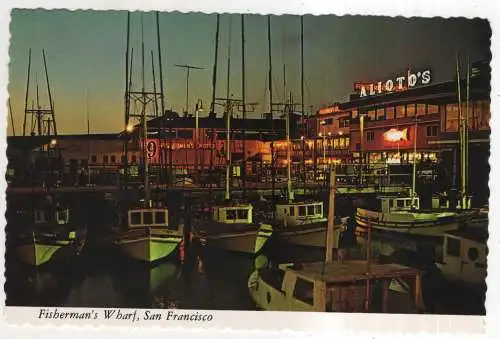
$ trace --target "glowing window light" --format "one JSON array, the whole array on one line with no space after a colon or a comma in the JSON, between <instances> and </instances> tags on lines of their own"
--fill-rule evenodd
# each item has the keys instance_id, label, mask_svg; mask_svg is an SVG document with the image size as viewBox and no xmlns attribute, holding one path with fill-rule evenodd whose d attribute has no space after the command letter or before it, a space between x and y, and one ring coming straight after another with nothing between
<instances>
[{"instance_id":1,"label":"glowing window light","mask_svg":"<svg viewBox=\"0 0 500 339\"><path fill-rule=\"evenodd\" d=\"M395 128L393 128L383 133L384 138L386 141L395 142L404 140L404 141L408 140L408 129L406 128L402 130L399 130Z\"/></svg>"}]
</instances>

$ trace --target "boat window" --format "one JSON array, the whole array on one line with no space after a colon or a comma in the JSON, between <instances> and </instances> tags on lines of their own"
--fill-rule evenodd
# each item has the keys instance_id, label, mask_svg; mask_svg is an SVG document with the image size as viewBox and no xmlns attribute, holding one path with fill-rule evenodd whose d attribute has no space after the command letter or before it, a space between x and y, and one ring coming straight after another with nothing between
<instances>
[{"instance_id":1,"label":"boat window","mask_svg":"<svg viewBox=\"0 0 500 339\"><path fill-rule=\"evenodd\" d=\"M260 275L263 281L264 281L275 289L281 291L283 281L285 272L283 270L277 269L265 268L260 271Z\"/></svg>"},{"instance_id":2,"label":"boat window","mask_svg":"<svg viewBox=\"0 0 500 339\"><path fill-rule=\"evenodd\" d=\"M131 219L130 223L134 225L142 224L141 223L141 213L139 212L132 212L131 215Z\"/></svg>"},{"instance_id":3,"label":"boat window","mask_svg":"<svg viewBox=\"0 0 500 339\"><path fill-rule=\"evenodd\" d=\"M160 212L155 212L155 223L158 224L165 224L166 222L166 213L163 211L158 211Z\"/></svg>"},{"instance_id":4,"label":"boat window","mask_svg":"<svg viewBox=\"0 0 500 339\"><path fill-rule=\"evenodd\" d=\"M237 215L238 219L245 219L245 221L248 217L248 210L244 209L240 209L238 210L237 211Z\"/></svg>"},{"instance_id":5,"label":"boat window","mask_svg":"<svg viewBox=\"0 0 500 339\"><path fill-rule=\"evenodd\" d=\"M153 224L153 216L152 212L143 212L143 222L145 225L149 225Z\"/></svg>"},{"instance_id":6,"label":"boat window","mask_svg":"<svg viewBox=\"0 0 500 339\"><path fill-rule=\"evenodd\" d=\"M302 279L298 276L297 278L294 290L293 297L297 299L310 305L313 305L313 291L314 285L312 282Z\"/></svg>"},{"instance_id":7,"label":"boat window","mask_svg":"<svg viewBox=\"0 0 500 339\"><path fill-rule=\"evenodd\" d=\"M470 247L468 251L468 256L471 261L475 261L477 260L479 256L479 252L477 248L473 247Z\"/></svg>"},{"instance_id":8,"label":"boat window","mask_svg":"<svg viewBox=\"0 0 500 339\"><path fill-rule=\"evenodd\" d=\"M235 220L236 218L236 211L234 210L228 209L230 210L226 210L226 219L229 220Z\"/></svg>"},{"instance_id":9,"label":"boat window","mask_svg":"<svg viewBox=\"0 0 500 339\"><path fill-rule=\"evenodd\" d=\"M321 204L319 204L315 206L316 210L316 214L321 215L322 213L322 208Z\"/></svg>"},{"instance_id":10,"label":"boat window","mask_svg":"<svg viewBox=\"0 0 500 339\"><path fill-rule=\"evenodd\" d=\"M460 240L454 238L448 237L447 240L447 246L446 253L447 255L459 257L460 255Z\"/></svg>"},{"instance_id":11,"label":"boat window","mask_svg":"<svg viewBox=\"0 0 500 339\"><path fill-rule=\"evenodd\" d=\"M308 206L307 207L307 214L310 215L314 215L315 211L314 213L315 210L314 205L310 205Z\"/></svg>"},{"instance_id":12,"label":"boat window","mask_svg":"<svg viewBox=\"0 0 500 339\"><path fill-rule=\"evenodd\" d=\"M298 206L299 210L298 212L299 216L305 216L306 214L306 207L304 206Z\"/></svg>"},{"instance_id":13,"label":"boat window","mask_svg":"<svg viewBox=\"0 0 500 339\"><path fill-rule=\"evenodd\" d=\"M292 216L296 215L295 214L295 206L290 206L290 211L289 215ZM286 212L286 209L285 210Z\"/></svg>"},{"instance_id":14,"label":"boat window","mask_svg":"<svg viewBox=\"0 0 500 339\"><path fill-rule=\"evenodd\" d=\"M404 200L397 200L397 207L399 208L403 208L404 206Z\"/></svg>"}]
</instances>

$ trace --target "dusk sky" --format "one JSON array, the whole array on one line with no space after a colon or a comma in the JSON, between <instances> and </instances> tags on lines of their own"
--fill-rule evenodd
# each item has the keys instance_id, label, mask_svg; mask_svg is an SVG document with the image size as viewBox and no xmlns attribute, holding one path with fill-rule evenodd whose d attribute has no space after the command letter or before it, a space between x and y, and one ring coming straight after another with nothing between
<instances>
[{"instance_id":1,"label":"dusk sky","mask_svg":"<svg viewBox=\"0 0 500 339\"><path fill-rule=\"evenodd\" d=\"M118 132L124 128L124 112L126 28L126 11L76 11L14 10L11 15L10 80L9 87L17 136L22 133L28 59L28 49L32 49L30 101L36 98L35 80L38 76L41 106L48 107L48 102L42 60L42 47L46 51L47 64L55 106L58 134L87 133L86 113L87 91L92 133ZM305 106L317 108L336 101L346 101L353 88L353 83L358 80L372 81L383 80L402 74L407 67L432 70L432 83L453 79L456 53L460 53L464 60L468 54L472 62L490 57L490 29L486 20L452 19L433 18L429 19L347 16L304 16L304 31ZM190 104L192 110L197 99L202 99L206 107L210 106L216 15L169 13L160 13L160 25L166 101L166 107L182 113L185 105L185 72L173 64L189 64L206 68L199 71L192 71L190 81ZM272 37L274 101L283 101L283 64L286 65L287 90L292 92L297 102L300 98L300 17L288 16L272 16ZM267 80L268 55L267 48L267 18L259 15L245 15L247 102L258 102L257 111L248 115L256 117L268 109ZM232 20L231 73L231 92L236 98L241 96L241 23L239 15L221 15L220 33L217 96L225 96L226 86L229 25ZM156 51L156 34L154 13L143 13L146 56L146 73L152 90L150 50ZM134 49L134 82L139 86L141 13L132 13L131 34L131 45ZM13 134L10 126L7 134Z\"/></svg>"}]
</instances>

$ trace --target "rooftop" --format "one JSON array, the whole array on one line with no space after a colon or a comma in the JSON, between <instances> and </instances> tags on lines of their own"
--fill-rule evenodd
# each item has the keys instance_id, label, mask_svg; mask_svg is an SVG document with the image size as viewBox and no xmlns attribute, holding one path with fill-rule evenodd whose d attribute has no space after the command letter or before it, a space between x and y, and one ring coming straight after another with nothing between
<instances>
[{"instance_id":1,"label":"rooftop","mask_svg":"<svg viewBox=\"0 0 500 339\"><path fill-rule=\"evenodd\" d=\"M331 284L337 283L361 281L368 278L373 279L387 279L395 277L408 276L416 276L421 273L418 269L396 264L383 264L371 263L371 274L366 274L367 266L366 261L354 260L341 262L333 261L327 264L321 262L317 262L300 264L296 264L292 267L288 267L287 270L291 270L301 276L311 279L324 281Z\"/></svg>"}]
</instances>

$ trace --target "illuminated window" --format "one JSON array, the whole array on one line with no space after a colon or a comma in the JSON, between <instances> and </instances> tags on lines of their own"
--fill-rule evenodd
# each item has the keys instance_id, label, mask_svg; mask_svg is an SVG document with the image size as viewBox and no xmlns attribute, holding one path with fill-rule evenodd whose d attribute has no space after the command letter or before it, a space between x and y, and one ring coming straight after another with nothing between
<instances>
[{"instance_id":1,"label":"illuminated window","mask_svg":"<svg viewBox=\"0 0 500 339\"><path fill-rule=\"evenodd\" d=\"M411 117L415 116L415 104L408 104L406 107L406 115L407 117Z\"/></svg>"},{"instance_id":2,"label":"illuminated window","mask_svg":"<svg viewBox=\"0 0 500 339\"><path fill-rule=\"evenodd\" d=\"M385 119L385 115L384 108L379 108L378 110L377 108L376 115L376 120L383 120Z\"/></svg>"},{"instance_id":3,"label":"illuminated window","mask_svg":"<svg viewBox=\"0 0 500 339\"><path fill-rule=\"evenodd\" d=\"M369 111L368 111L367 115L367 119L373 121L375 120L376 116L376 112L375 110L371 110Z\"/></svg>"},{"instance_id":4,"label":"illuminated window","mask_svg":"<svg viewBox=\"0 0 500 339\"><path fill-rule=\"evenodd\" d=\"M448 131L457 131L458 129L459 116L458 109L458 105L456 104L449 104L447 105L446 106L446 119L445 130Z\"/></svg>"},{"instance_id":5,"label":"illuminated window","mask_svg":"<svg viewBox=\"0 0 500 339\"><path fill-rule=\"evenodd\" d=\"M354 119L356 119L358 116L358 112L357 110L353 110L351 113L351 117Z\"/></svg>"},{"instance_id":6,"label":"illuminated window","mask_svg":"<svg viewBox=\"0 0 500 339\"><path fill-rule=\"evenodd\" d=\"M344 149L346 147L345 144L345 138L340 138L339 141L339 147L340 149Z\"/></svg>"},{"instance_id":7,"label":"illuminated window","mask_svg":"<svg viewBox=\"0 0 500 339\"><path fill-rule=\"evenodd\" d=\"M334 149L338 149L339 147L339 139L334 139Z\"/></svg>"},{"instance_id":8,"label":"illuminated window","mask_svg":"<svg viewBox=\"0 0 500 339\"><path fill-rule=\"evenodd\" d=\"M405 117L405 107L404 105L400 105L396 107L396 118L401 118Z\"/></svg>"},{"instance_id":9,"label":"illuminated window","mask_svg":"<svg viewBox=\"0 0 500 339\"><path fill-rule=\"evenodd\" d=\"M427 105L427 114L434 114L439 113L439 106L437 105Z\"/></svg>"},{"instance_id":10,"label":"illuminated window","mask_svg":"<svg viewBox=\"0 0 500 339\"><path fill-rule=\"evenodd\" d=\"M426 107L426 105L424 104L417 104L416 114L417 116L421 116L425 115Z\"/></svg>"},{"instance_id":11,"label":"illuminated window","mask_svg":"<svg viewBox=\"0 0 500 339\"><path fill-rule=\"evenodd\" d=\"M394 119L395 109L395 108L391 106L392 107L387 107L386 110L386 118L387 120Z\"/></svg>"},{"instance_id":12,"label":"illuminated window","mask_svg":"<svg viewBox=\"0 0 500 339\"><path fill-rule=\"evenodd\" d=\"M341 118L337 121L339 121L339 128L346 128L350 126L350 122L348 118Z\"/></svg>"},{"instance_id":13,"label":"illuminated window","mask_svg":"<svg viewBox=\"0 0 500 339\"><path fill-rule=\"evenodd\" d=\"M345 147L348 148L350 147L350 139L351 138L348 137L344 138L345 142Z\"/></svg>"}]
</instances>

